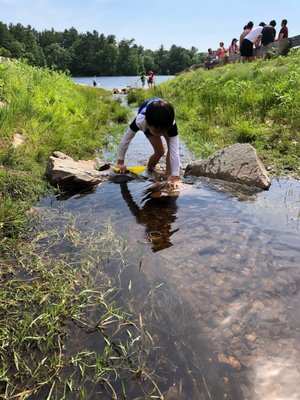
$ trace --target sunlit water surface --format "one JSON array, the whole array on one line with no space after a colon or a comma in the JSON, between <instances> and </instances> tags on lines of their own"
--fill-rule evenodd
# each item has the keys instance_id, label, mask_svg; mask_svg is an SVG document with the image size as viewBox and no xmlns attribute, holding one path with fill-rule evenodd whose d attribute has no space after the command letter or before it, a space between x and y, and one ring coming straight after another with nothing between
<instances>
[{"instance_id":1,"label":"sunlit water surface","mask_svg":"<svg viewBox=\"0 0 300 400\"><path fill-rule=\"evenodd\" d=\"M151 181L134 181L122 184L110 183L101 184L92 192L73 196L63 201L48 198L41 203L41 207L50 207L55 214L70 213L76 216L77 230L96 230L107 218L113 223L116 233L128 241L129 249L126 254L128 265L122 271L106 270L108 274L118 276L123 290L119 297L120 302L130 301L137 312L147 313L146 326L155 342L154 350L148 358L149 363L156 367L156 375L166 399L300 400L300 365L300 182L293 179L273 179L269 190L252 194L206 179L199 179L190 185L186 185L177 197L150 198L148 192ZM144 151L136 152L134 162L140 162ZM93 335L87 341L92 347ZM138 140L144 140L142 133Z\"/></svg>"}]
</instances>

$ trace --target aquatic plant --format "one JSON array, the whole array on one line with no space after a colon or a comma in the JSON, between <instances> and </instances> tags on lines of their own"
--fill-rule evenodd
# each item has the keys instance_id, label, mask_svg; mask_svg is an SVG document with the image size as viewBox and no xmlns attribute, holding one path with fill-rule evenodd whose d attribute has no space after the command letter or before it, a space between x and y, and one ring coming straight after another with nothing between
<instances>
[{"instance_id":1,"label":"aquatic plant","mask_svg":"<svg viewBox=\"0 0 300 400\"><path fill-rule=\"evenodd\" d=\"M117 399L122 392L124 397L134 382L136 387L135 393L140 392L141 400L151 394L163 398L143 360L146 353L147 336L142 316L132 316L117 305L114 299L119 290L115 282L104 273L104 266L121 266L126 264L124 253L127 247L126 242L117 237L110 221L101 226L100 232L80 232L72 215L59 211L62 224L60 229L55 228L45 231L43 227L51 227L51 221L57 220L57 216L44 211L39 217L39 224L29 243L21 247L8 262L0 262L0 336L1 340L0 353L0 392L2 398L38 398L59 399L71 397L78 399L94 398L100 394L107 399ZM91 334L94 341L88 340ZM148 377L144 382L142 375Z\"/></svg>"}]
</instances>

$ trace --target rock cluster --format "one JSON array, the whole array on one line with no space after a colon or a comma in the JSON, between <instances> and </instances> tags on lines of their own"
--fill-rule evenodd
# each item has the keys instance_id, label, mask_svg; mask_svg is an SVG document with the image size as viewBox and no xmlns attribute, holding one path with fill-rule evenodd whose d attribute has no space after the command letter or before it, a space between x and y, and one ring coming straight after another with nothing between
<instances>
[{"instance_id":1,"label":"rock cluster","mask_svg":"<svg viewBox=\"0 0 300 400\"><path fill-rule=\"evenodd\" d=\"M192 176L198 177L201 176L212 178L224 181L233 182L255 188L266 189L270 187L271 181L265 168L257 156L255 149L250 144L234 144L215 153L205 160L198 160L192 163L188 164L185 170L185 177ZM115 174L110 164L106 164L99 159L90 161L76 161L62 152L56 151L49 157L46 169L46 176L53 185L57 185L67 190L73 191L78 191L92 187L109 180L118 183L138 178L136 174Z\"/></svg>"}]
</instances>

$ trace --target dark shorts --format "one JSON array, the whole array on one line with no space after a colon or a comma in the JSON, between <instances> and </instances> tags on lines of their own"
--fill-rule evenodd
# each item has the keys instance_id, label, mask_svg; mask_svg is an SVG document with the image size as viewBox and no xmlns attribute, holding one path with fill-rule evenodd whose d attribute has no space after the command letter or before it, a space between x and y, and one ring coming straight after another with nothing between
<instances>
[{"instance_id":1,"label":"dark shorts","mask_svg":"<svg viewBox=\"0 0 300 400\"><path fill-rule=\"evenodd\" d=\"M241 46L241 56L246 57L253 57L253 43L247 39L244 39Z\"/></svg>"}]
</instances>

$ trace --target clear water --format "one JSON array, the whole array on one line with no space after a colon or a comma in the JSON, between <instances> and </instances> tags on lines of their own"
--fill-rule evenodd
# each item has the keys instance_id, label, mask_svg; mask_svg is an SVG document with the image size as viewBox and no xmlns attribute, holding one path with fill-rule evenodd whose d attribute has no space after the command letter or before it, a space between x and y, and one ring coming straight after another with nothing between
<instances>
[{"instance_id":1,"label":"clear water","mask_svg":"<svg viewBox=\"0 0 300 400\"><path fill-rule=\"evenodd\" d=\"M238 191L229 185L206 179L198 179L191 185L185 185L178 196L154 199L149 196L149 189L152 183L148 181L136 181L120 184L110 183L100 184L93 192L75 195L64 201L45 199L41 206L50 208L54 214L75 214L78 230L97 230L108 217L114 225L117 233L128 241L129 248L127 252L128 266L120 271L108 268L106 272L118 278L122 289L117 299L121 304L129 303L144 316L147 329L154 340L154 346L147 359L148 365L155 367L157 382L166 399L207 400L300 400L300 370L299 366L300 352L300 182L293 179L273 179L270 190L256 193L245 190ZM148 150L146 140L142 133L136 137L139 153L133 143L130 154L133 163L144 161ZM85 340L91 348L96 346L96 338L91 336ZM140 145L145 139L145 147Z\"/></svg>"},{"instance_id":2,"label":"clear water","mask_svg":"<svg viewBox=\"0 0 300 400\"><path fill-rule=\"evenodd\" d=\"M128 87L138 88L142 87L141 81L138 76L105 76L103 77L96 77L97 87L99 87L108 90L112 90L115 88L120 89ZM90 86L93 86L93 76L88 77L73 77L74 82ZM154 84L156 85L170 79L175 77L172 75L155 75ZM144 86L147 87L147 84Z\"/></svg>"}]
</instances>

